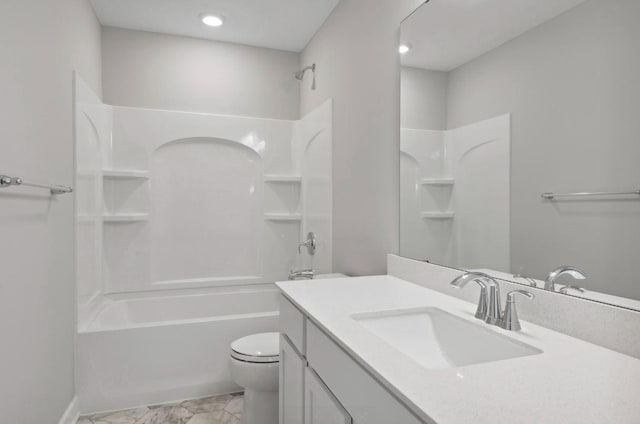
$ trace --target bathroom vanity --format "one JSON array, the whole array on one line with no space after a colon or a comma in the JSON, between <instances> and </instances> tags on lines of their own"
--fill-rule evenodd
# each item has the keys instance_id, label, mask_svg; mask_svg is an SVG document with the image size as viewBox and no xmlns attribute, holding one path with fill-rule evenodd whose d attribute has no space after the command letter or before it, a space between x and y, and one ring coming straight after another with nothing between
<instances>
[{"instance_id":1,"label":"bathroom vanity","mask_svg":"<svg viewBox=\"0 0 640 424\"><path fill-rule=\"evenodd\" d=\"M280 424L387 423L417 424L421 423L458 424L503 423L637 423L640 411L637 395L640 391L640 360L528 322L522 322L522 332L506 331L473 318L476 305L392 276L375 276L344 279L279 283L281 316Z\"/></svg>"}]
</instances>

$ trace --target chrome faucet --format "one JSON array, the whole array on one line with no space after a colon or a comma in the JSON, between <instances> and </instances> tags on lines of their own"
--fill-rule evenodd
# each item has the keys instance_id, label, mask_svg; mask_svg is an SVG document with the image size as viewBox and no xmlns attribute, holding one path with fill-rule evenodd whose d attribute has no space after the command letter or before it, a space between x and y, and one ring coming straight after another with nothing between
<instances>
[{"instance_id":1,"label":"chrome faucet","mask_svg":"<svg viewBox=\"0 0 640 424\"><path fill-rule=\"evenodd\" d=\"M581 280L586 278L583 272L578 269L574 267L568 266L563 266L556 269L549 274L545 281L544 289L548 291L555 291L555 282L560 276L565 274L569 275L575 279Z\"/></svg>"},{"instance_id":2,"label":"chrome faucet","mask_svg":"<svg viewBox=\"0 0 640 424\"><path fill-rule=\"evenodd\" d=\"M499 324L500 327L506 330L515 331L521 331L521 326L518 318L515 300L515 295L521 295L526 297L529 299L534 299L535 295L529 291L523 290L517 290L507 293L507 299L503 318L502 319Z\"/></svg>"},{"instance_id":3,"label":"chrome faucet","mask_svg":"<svg viewBox=\"0 0 640 424\"><path fill-rule=\"evenodd\" d=\"M567 286L560 288L558 292L561 294L568 294L568 290L573 290L577 291L581 293L585 293L585 290L582 288L577 286L571 285L567 285Z\"/></svg>"},{"instance_id":4,"label":"chrome faucet","mask_svg":"<svg viewBox=\"0 0 640 424\"><path fill-rule=\"evenodd\" d=\"M536 280L528 276L521 274L513 274L513 278L518 279L523 279L527 281L531 287L536 287L537 289L537 284Z\"/></svg>"},{"instance_id":5,"label":"chrome faucet","mask_svg":"<svg viewBox=\"0 0 640 424\"><path fill-rule=\"evenodd\" d=\"M487 315L487 284L479 278L472 279L472 277L465 278L465 273L450 283L454 288L461 288L465 286L469 281L473 281L477 283L481 288L480 295L475 315L476 318L483 320L485 320Z\"/></svg>"},{"instance_id":6,"label":"chrome faucet","mask_svg":"<svg viewBox=\"0 0 640 424\"><path fill-rule=\"evenodd\" d=\"M474 281L481 286L481 292L478 306L476 314L476 318L484 319L488 324L495 325L510 331L519 331L521 328L517 313L515 299L515 295L522 295L530 299L536 298L533 294L525 290L515 290L508 293L505 309L503 314L501 307L500 296L500 286L496 279L487 274L476 272L467 272L453 280L450 284L456 288L463 288L470 281ZM489 287L489 297L487 302L487 287ZM483 311L484 317L479 316Z\"/></svg>"},{"instance_id":7,"label":"chrome faucet","mask_svg":"<svg viewBox=\"0 0 640 424\"><path fill-rule=\"evenodd\" d=\"M474 281L481 286L481 291L475 318L483 319L487 323L493 325L498 325L502 318L499 283L491 276L487 274L479 272L467 272L453 280L450 284L455 288L464 288L469 281ZM489 295L487 301L487 288L489 288Z\"/></svg>"},{"instance_id":8,"label":"chrome faucet","mask_svg":"<svg viewBox=\"0 0 640 424\"><path fill-rule=\"evenodd\" d=\"M296 270L298 271L291 270L289 273L288 278L289 280L306 279L313 279L314 277L314 271L311 269L307 269L303 270Z\"/></svg>"}]
</instances>

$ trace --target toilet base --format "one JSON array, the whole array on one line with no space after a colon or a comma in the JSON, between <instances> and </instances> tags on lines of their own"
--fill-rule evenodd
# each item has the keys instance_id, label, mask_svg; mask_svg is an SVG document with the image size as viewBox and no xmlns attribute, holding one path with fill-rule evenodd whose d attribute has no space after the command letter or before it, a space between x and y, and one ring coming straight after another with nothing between
<instances>
[{"instance_id":1,"label":"toilet base","mask_svg":"<svg viewBox=\"0 0 640 424\"><path fill-rule=\"evenodd\" d=\"M278 424L279 416L279 391L256 391L245 388L244 397L244 406L242 418L242 424Z\"/></svg>"}]
</instances>

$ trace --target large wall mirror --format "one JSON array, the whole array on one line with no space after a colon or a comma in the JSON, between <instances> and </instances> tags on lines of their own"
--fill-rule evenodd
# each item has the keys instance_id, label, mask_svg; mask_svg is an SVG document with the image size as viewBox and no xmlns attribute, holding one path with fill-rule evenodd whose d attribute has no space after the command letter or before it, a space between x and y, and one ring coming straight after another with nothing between
<instances>
[{"instance_id":1,"label":"large wall mirror","mask_svg":"<svg viewBox=\"0 0 640 424\"><path fill-rule=\"evenodd\" d=\"M556 292L640 310L640 24L640 2L636 0L518 0L432 0L424 4L403 22L401 30L401 96L400 255L465 270L482 270L497 277ZM572 266L578 270L549 278L550 272L562 266Z\"/></svg>"}]
</instances>

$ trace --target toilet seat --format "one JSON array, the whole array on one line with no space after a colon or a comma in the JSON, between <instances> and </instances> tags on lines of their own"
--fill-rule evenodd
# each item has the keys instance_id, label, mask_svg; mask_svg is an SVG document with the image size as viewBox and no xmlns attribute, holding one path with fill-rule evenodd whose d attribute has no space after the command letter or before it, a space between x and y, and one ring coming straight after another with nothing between
<instances>
[{"instance_id":1,"label":"toilet seat","mask_svg":"<svg viewBox=\"0 0 640 424\"><path fill-rule=\"evenodd\" d=\"M279 362L279 333L275 332L263 333L255 334L238 339L231 343L231 357L240 361L252 363L275 363Z\"/></svg>"}]
</instances>

